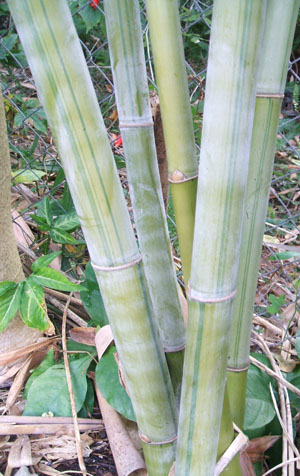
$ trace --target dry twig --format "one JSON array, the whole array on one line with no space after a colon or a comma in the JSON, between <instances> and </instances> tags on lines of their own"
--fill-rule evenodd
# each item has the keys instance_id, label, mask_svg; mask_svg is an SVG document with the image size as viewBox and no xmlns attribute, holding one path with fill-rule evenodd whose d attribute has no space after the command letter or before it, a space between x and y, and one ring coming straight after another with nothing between
<instances>
[{"instance_id":1,"label":"dry twig","mask_svg":"<svg viewBox=\"0 0 300 476\"><path fill-rule=\"evenodd\" d=\"M64 361L68 388L74 425L76 444L79 466L82 472L85 476L87 472L83 458L80 436L80 431L79 431L77 414L74 395L72 385L71 376L68 358L67 352L66 335L66 323L68 308L73 293L71 293L65 307L63 315L62 326L62 345Z\"/></svg>"}]
</instances>

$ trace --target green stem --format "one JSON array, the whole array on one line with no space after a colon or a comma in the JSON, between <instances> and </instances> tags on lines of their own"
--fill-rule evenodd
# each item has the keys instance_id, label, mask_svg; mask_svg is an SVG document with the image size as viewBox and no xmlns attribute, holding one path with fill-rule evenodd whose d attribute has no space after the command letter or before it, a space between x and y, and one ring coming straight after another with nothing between
<instances>
[{"instance_id":1,"label":"green stem","mask_svg":"<svg viewBox=\"0 0 300 476\"><path fill-rule=\"evenodd\" d=\"M281 106L281 102L284 91L288 65L296 23L300 0L289 0L285 2L278 0L269 0L267 4L266 22L262 46L262 59L258 74L257 94L251 150L242 235L242 240L238 278L238 290L234 305L233 322L228 364L228 385L231 405L234 421L239 422L239 426L243 425L245 403L244 398L247 372L238 372L249 365L249 353L253 311L262 244L270 190L278 124Z\"/></svg>"},{"instance_id":2,"label":"green stem","mask_svg":"<svg viewBox=\"0 0 300 476\"><path fill-rule=\"evenodd\" d=\"M181 28L177 0L146 0L146 4L154 61L156 79L158 87L169 170L169 178L171 182L171 190L177 227L177 231L185 281L187 285L190 275L196 198L197 180L191 177L197 177L198 170L192 116L190 104Z\"/></svg>"},{"instance_id":3,"label":"green stem","mask_svg":"<svg viewBox=\"0 0 300 476\"><path fill-rule=\"evenodd\" d=\"M139 428L144 441L152 442L147 453L149 466L154 468L150 476L166 476L174 459L173 443L177 430L177 413L171 381L161 341L157 331L140 256L106 131L86 63L66 0L24 0L20 3L16 0L9 0L8 4L12 14L46 114L57 145L75 207L78 214L101 290L105 307L113 332ZM160 459L162 464L154 463Z\"/></svg>"},{"instance_id":4,"label":"green stem","mask_svg":"<svg viewBox=\"0 0 300 476\"><path fill-rule=\"evenodd\" d=\"M243 211L254 112L257 63L266 3L260 1L234 0L227 2L216 0L214 5L208 66L201 150L199 169L195 227L189 297L189 319L179 424L175 476L209 476L214 474L217 452L216 442L219 438L226 374L226 370L232 313L232 301L236 291L239 253Z\"/></svg>"}]
</instances>

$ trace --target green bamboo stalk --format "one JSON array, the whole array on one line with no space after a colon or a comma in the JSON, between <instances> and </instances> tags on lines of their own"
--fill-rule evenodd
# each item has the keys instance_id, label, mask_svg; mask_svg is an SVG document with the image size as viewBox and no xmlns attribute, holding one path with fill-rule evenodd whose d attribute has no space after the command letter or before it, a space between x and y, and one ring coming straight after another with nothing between
<instances>
[{"instance_id":1,"label":"green bamboo stalk","mask_svg":"<svg viewBox=\"0 0 300 476\"><path fill-rule=\"evenodd\" d=\"M234 0L227 2L216 0L214 4L208 67L201 151L198 180L197 204L189 298L189 321L181 402L175 476L209 476L214 474L223 401L229 340L231 323L232 303L236 290L239 250L242 224L243 206L247 178L255 100L257 61L266 4L260 1Z\"/></svg>"},{"instance_id":2,"label":"green bamboo stalk","mask_svg":"<svg viewBox=\"0 0 300 476\"><path fill-rule=\"evenodd\" d=\"M249 363L249 354L252 319L263 236L268 204L274 157L277 131L282 99L284 92L288 65L296 23L299 6L299 0L269 0L267 6L266 23L262 46L262 58L258 75L257 94L254 123L246 198L245 214L242 235L242 240L238 280L239 285L234 305L232 331L228 364L228 383L233 419L242 428L244 418L247 371Z\"/></svg>"},{"instance_id":3,"label":"green bamboo stalk","mask_svg":"<svg viewBox=\"0 0 300 476\"><path fill-rule=\"evenodd\" d=\"M111 61L121 133L123 141L130 191L139 243L142 255L146 278L155 316L158 322L165 352L179 352L177 358L167 356L169 365L172 369L173 382L179 404L183 362L183 354L182 350L185 346L185 328L170 245L159 175L155 144L152 116L149 99L139 7L138 0L104 0L104 6Z\"/></svg>"},{"instance_id":4,"label":"green bamboo stalk","mask_svg":"<svg viewBox=\"0 0 300 476\"><path fill-rule=\"evenodd\" d=\"M183 45L177 0L146 0L146 5L154 62L156 79L158 88L167 155L172 197L177 227L177 231L185 281L187 285L190 275L195 211L198 167L194 137L193 123L189 95Z\"/></svg>"},{"instance_id":5,"label":"green bamboo stalk","mask_svg":"<svg viewBox=\"0 0 300 476\"><path fill-rule=\"evenodd\" d=\"M143 269L119 179L92 83L67 2L63 0L24 0L20 3L16 0L7 0L21 40L43 105L58 148L74 203L79 216L90 254L103 296L104 302L125 374L126 381L139 426L141 437L146 447L145 452L152 476L166 476L174 458L174 440L177 429L177 419L174 395L162 346L154 320Z\"/></svg>"}]
</instances>

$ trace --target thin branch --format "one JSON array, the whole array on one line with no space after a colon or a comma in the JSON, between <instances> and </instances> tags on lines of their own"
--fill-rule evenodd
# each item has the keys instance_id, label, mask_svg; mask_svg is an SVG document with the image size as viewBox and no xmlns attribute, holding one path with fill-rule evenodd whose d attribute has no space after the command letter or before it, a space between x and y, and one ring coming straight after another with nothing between
<instances>
[{"instance_id":1,"label":"thin branch","mask_svg":"<svg viewBox=\"0 0 300 476\"><path fill-rule=\"evenodd\" d=\"M81 318L67 307L67 312L68 318L69 318L79 326L82 327L87 327L87 322ZM59 300L52 296L48 294L46 294L46 298L49 302L60 310L64 312L65 310L65 306Z\"/></svg>"},{"instance_id":2,"label":"thin branch","mask_svg":"<svg viewBox=\"0 0 300 476\"><path fill-rule=\"evenodd\" d=\"M74 424L74 429L79 466L84 476L86 476L87 472L83 458L78 421L76 408L74 394L72 386L71 376L68 358L67 354L66 331L66 324L68 309L72 295L71 293L65 307L63 315L62 326L62 345L66 376L68 388L70 399L72 413Z\"/></svg>"}]
</instances>

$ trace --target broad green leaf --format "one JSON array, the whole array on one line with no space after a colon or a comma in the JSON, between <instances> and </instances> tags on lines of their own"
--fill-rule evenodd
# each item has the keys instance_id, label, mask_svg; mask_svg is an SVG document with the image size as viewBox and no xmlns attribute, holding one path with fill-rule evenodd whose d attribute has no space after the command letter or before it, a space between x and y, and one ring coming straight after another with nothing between
<instances>
[{"instance_id":1,"label":"broad green leaf","mask_svg":"<svg viewBox=\"0 0 300 476\"><path fill-rule=\"evenodd\" d=\"M46 196L45 198L41 200L38 204L38 209L39 215L43 217L46 221L48 225L51 225L53 221L52 218L52 216L50 202L49 196Z\"/></svg>"},{"instance_id":2,"label":"broad green leaf","mask_svg":"<svg viewBox=\"0 0 300 476\"><path fill-rule=\"evenodd\" d=\"M93 322L94 323L101 326L108 324L108 320L99 288L95 273L90 262L86 265L85 274L85 280L83 283L86 289L81 291L80 295L82 302L88 313Z\"/></svg>"},{"instance_id":3,"label":"broad green leaf","mask_svg":"<svg viewBox=\"0 0 300 476\"><path fill-rule=\"evenodd\" d=\"M280 312L281 308L285 303L285 295L283 294L279 296L278 297L273 294L269 294L268 298L270 303L272 303L267 307L267 311L271 314L273 315L276 314Z\"/></svg>"},{"instance_id":4,"label":"broad green leaf","mask_svg":"<svg viewBox=\"0 0 300 476\"><path fill-rule=\"evenodd\" d=\"M244 427L245 430L252 430L263 426L272 421L275 415L275 411L270 393L269 384L271 382L271 378L266 374L262 372L256 367L254 365L250 365L248 373L246 397L246 407Z\"/></svg>"},{"instance_id":5,"label":"broad green leaf","mask_svg":"<svg viewBox=\"0 0 300 476\"><path fill-rule=\"evenodd\" d=\"M29 327L41 330L41 331L46 330L49 326L50 322L48 318L43 288L39 285L35 284L29 277L25 282L21 295L20 311L20 315L24 323Z\"/></svg>"},{"instance_id":6,"label":"broad green leaf","mask_svg":"<svg viewBox=\"0 0 300 476\"><path fill-rule=\"evenodd\" d=\"M34 273L30 276L30 280L44 287L47 287L53 289L64 291L80 291L82 288L82 286L71 282L68 278L58 271L45 267L41 267L38 271Z\"/></svg>"},{"instance_id":7,"label":"broad green leaf","mask_svg":"<svg viewBox=\"0 0 300 476\"><path fill-rule=\"evenodd\" d=\"M71 408L64 364L56 364L44 372L34 380L30 387L23 415L32 416L38 416L44 413L52 412L56 416L72 416ZM87 382L86 373L91 361L91 357L85 356L70 362L70 369L77 413L82 408L87 392Z\"/></svg>"},{"instance_id":8,"label":"broad green leaf","mask_svg":"<svg viewBox=\"0 0 300 476\"><path fill-rule=\"evenodd\" d=\"M0 295L0 333L6 328L9 323L15 316L19 308L20 304L20 299L21 293L23 286L23 282L19 283L12 283L15 285L8 285L7 283L7 288L5 292Z\"/></svg>"},{"instance_id":9,"label":"broad green leaf","mask_svg":"<svg viewBox=\"0 0 300 476\"><path fill-rule=\"evenodd\" d=\"M23 399L26 399L28 395L29 390L32 384L36 379L38 377L47 370L55 364L54 352L53 348L50 348L50 349L46 356L39 366L35 369L27 381L25 387L23 395Z\"/></svg>"},{"instance_id":10,"label":"broad green leaf","mask_svg":"<svg viewBox=\"0 0 300 476\"><path fill-rule=\"evenodd\" d=\"M4 60L5 59L9 56L9 52L7 51L11 51L15 45L18 39L18 35L14 33L6 36L1 39L0 50L0 60Z\"/></svg>"},{"instance_id":11,"label":"broad green leaf","mask_svg":"<svg viewBox=\"0 0 300 476\"><path fill-rule=\"evenodd\" d=\"M39 229L43 231L47 231L51 230L51 225L47 224L47 222L45 218L37 215L33 215L32 213L31 218L31 219L39 225Z\"/></svg>"},{"instance_id":12,"label":"broad green leaf","mask_svg":"<svg viewBox=\"0 0 300 476\"><path fill-rule=\"evenodd\" d=\"M287 373L283 373L283 375L286 379L287 380L299 389L300 389L300 368L296 366L296 369L292 372ZM288 390L290 399L291 408L297 411L298 412L300 412L300 397L292 391ZM298 353L298 356L300 356L300 341L299 343L300 338L300 334L299 332L296 338L296 349ZM298 340L298 347L297 344L297 338Z\"/></svg>"},{"instance_id":13,"label":"broad green leaf","mask_svg":"<svg viewBox=\"0 0 300 476\"><path fill-rule=\"evenodd\" d=\"M12 171L11 174L14 178L15 182L20 183L32 183L37 181L42 178L45 174L45 172L40 170L32 169L21 169L16 171Z\"/></svg>"},{"instance_id":14,"label":"broad green leaf","mask_svg":"<svg viewBox=\"0 0 300 476\"><path fill-rule=\"evenodd\" d=\"M80 7L84 7L80 10L80 14L84 21L86 26L86 30L87 32L96 25L99 21L101 17L101 12L97 9L95 9L90 6L91 0L87 3L87 1L85 0L80 0L79 5L80 3Z\"/></svg>"},{"instance_id":15,"label":"broad green leaf","mask_svg":"<svg viewBox=\"0 0 300 476\"><path fill-rule=\"evenodd\" d=\"M63 215L60 215L55 221L55 229L59 229L61 231L70 231L80 226L80 222L77 213L74 211L71 212Z\"/></svg>"},{"instance_id":16,"label":"broad green leaf","mask_svg":"<svg viewBox=\"0 0 300 476\"><path fill-rule=\"evenodd\" d=\"M96 357L97 355L97 351L95 346L93 346L76 342L71 339L68 339L67 343L67 347L68 351L73 352L79 352L89 354Z\"/></svg>"},{"instance_id":17,"label":"broad green leaf","mask_svg":"<svg viewBox=\"0 0 300 476\"><path fill-rule=\"evenodd\" d=\"M95 396L94 387L92 383L91 379L87 378L87 391L85 400L83 406L80 411L78 415L81 418L87 418L91 416L93 412Z\"/></svg>"},{"instance_id":18,"label":"broad green leaf","mask_svg":"<svg viewBox=\"0 0 300 476\"><path fill-rule=\"evenodd\" d=\"M287 260L293 258L299 258L300 256L300 252L292 251L286 251L284 252L276 253L269 258L271 260L277 260L275 259L282 260Z\"/></svg>"},{"instance_id":19,"label":"broad green leaf","mask_svg":"<svg viewBox=\"0 0 300 476\"><path fill-rule=\"evenodd\" d=\"M96 371L96 382L105 400L117 411L130 420L136 421L131 401L127 393L121 384L119 378L118 368L115 359L114 354L116 350L115 346L111 346L105 353L97 364Z\"/></svg>"},{"instance_id":20,"label":"broad green leaf","mask_svg":"<svg viewBox=\"0 0 300 476\"><path fill-rule=\"evenodd\" d=\"M39 110L30 115L32 116L30 116L27 120L29 122L31 121L38 132L43 132L41 133L47 134L48 131L46 118L43 110Z\"/></svg>"},{"instance_id":21,"label":"broad green leaf","mask_svg":"<svg viewBox=\"0 0 300 476\"><path fill-rule=\"evenodd\" d=\"M32 265L32 271L37 272L40 268L45 267L46 267L57 257L61 254L61 251L56 251L58 252L55 252L42 256L35 261Z\"/></svg>"},{"instance_id":22,"label":"broad green leaf","mask_svg":"<svg viewBox=\"0 0 300 476\"><path fill-rule=\"evenodd\" d=\"M16 283L12 281L4 281L0 282L0 296L6 293L8 290L16 287Z\"/></svg>"},{"instance_id":23,"label":"broad green leaf","mask_svg":"<svg viewBox=\"0 0 300 476\"><path fill-rule=\"evenodd\" d=\"M50 232L50 236L55 243L66 244L78 244L82 242L80 241L76 240L71 234L65 231L61 231L60 229L53 227L55 228L51 228Z\"/></svg>"}]
</instances>

